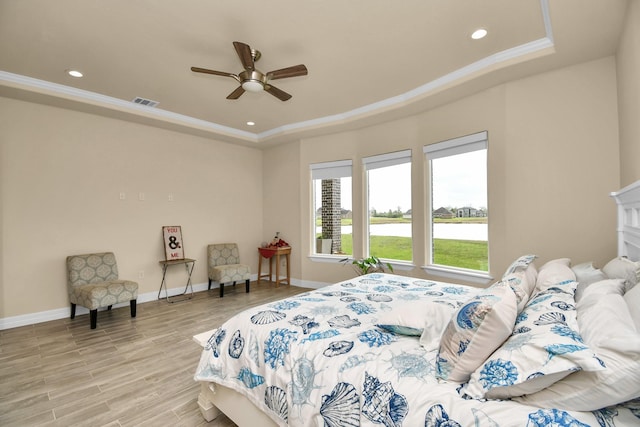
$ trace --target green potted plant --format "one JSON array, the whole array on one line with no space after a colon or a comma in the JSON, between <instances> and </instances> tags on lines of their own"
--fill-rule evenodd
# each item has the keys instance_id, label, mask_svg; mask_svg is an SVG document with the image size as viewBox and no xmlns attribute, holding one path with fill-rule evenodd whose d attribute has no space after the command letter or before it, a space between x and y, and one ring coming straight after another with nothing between
<instances>
[{"instance_id":1,"label":"green potted plant","mask_svg":"<svg viewBox=\"0 0 640 427\"><path fill-rule=\"evenodd\" d=\"M393 272L393 267L389 262L383 263L377 256L371 256L367 258L355 259L345 258L339 261L344 264L351 264L353 269L355 270L358 275L363 275L376 272L385 272L385 267L391 272Z\"/></svg>"}]
</instances>

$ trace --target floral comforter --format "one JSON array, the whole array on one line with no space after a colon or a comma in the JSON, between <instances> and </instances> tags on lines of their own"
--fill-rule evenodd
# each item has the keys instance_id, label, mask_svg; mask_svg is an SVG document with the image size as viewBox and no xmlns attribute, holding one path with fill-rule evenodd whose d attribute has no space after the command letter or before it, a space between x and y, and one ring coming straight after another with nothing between
<instances>
[{"instance_id":1,"label":"floral comforter","mask_svg":"<svg viewBox=\"0 0 640 427\"><path fill-rule=\"evenodd\" d=\"M457 306L478 292L477 288L386 274L371 274L286 299L246 310L221 325L210 338L202 354L195 376L195 380L215 382L235 390L245 396L280 425L305 426L541 426L637 426L640 422L640 403L630 403L593 412L571 412L560 409L541 409L510 401L483 401L461 398L457 391L459 384L438 381L434 376L437 351L427 351L419 344L419 337L391 333L376 326L379 317L394 312L401 313L406 303L421 300Z\"/></svg>"}]
</instances>

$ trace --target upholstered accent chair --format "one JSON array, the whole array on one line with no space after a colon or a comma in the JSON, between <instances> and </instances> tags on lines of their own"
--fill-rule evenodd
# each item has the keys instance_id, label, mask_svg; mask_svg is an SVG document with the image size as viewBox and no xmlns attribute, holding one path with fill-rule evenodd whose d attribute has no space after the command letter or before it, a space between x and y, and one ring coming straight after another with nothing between
<instances>
[{"instance_id":1,"label":"upholstered accent chair","mask_svg":"<svg viewBox=\"0 0 640 427\"><path fill-rule=\"evenodd\" d=\"M119 279L115 255L111 251L103 253L97 253L68 256L66 260L68 277L67 285L69 298L71 306L71 319L75 319L76 305L78 304L90 310L90 329L95 329L97 325L97 309L104 306L110 311L113 304L130 302L131 317L136 317L136 303L138 291L138 284L132 281Z\"/></svg>"},{"instance_id":2,"label":"upholstered accent chair","mask_svg":"<svg viewBox=\"0 0 640 427\"><path fill-rule=\"evenodd\" d=\"M249 266L240 263L239 251L236 243L209 244L207 249L208 259L208 279L209 277L208 289L211 290L212 281L219 282L220 297L224 297L224 284L231 282L235 285L237 281L245 281L247 294L250 289L250 278L251 272Z\"/></svg>"}]
</instances>

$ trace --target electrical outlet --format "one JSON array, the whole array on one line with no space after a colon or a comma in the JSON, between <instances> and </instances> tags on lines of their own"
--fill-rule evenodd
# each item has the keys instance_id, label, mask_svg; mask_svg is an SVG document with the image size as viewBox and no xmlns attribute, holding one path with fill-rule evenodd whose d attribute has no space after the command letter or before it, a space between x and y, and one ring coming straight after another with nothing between
<instances>
[{"instance_id":1,"label":"electrical outlet","mask_svg":"<svg viewBox=\"0 0 640 427\"><path fill-rule=\"evenodd\" d=\"M119 199L121 200L125 200L126 198L126 193L122 192L120 192L119 195Z\"/></svg>"},{"instance_id":2,"label":"electrical outlet","mask_svg":"<svg viewBox=\"0 0 640 427\"><path fill-rule=\"evenodd\" d=\"M143 192L139 192L139 199L140 201L144 201L145 199L145 193Z\"/></svg>"},{"instance_id":3,"label":"electrical outlet","mask_svg":"<svg viewBox=\"0 0 640 427\"><path fill-rule=\"evenodd\" d=\"M168 193L168 200L169 202L173 202L174 200L174 196L171 192L169 195Z\"/></svg>"},{"instance_id":4,"label":"electrical outlet","mask_svg":"<svg viewBox=\"0 0 640 427\"><path fill-rule=\"evenodd\" d=\"M139 270L138 277L139 279L143 279L145 277L145 273L142 269L140 272Z\"/></svg>"}]
</instances>

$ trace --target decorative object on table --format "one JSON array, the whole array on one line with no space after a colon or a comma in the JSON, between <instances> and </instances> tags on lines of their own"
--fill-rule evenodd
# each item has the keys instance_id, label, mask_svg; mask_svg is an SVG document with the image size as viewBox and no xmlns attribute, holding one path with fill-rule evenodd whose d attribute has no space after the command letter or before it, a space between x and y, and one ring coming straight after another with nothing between
<instances>
[{"instance_id":1,"label":"decorative object on table","mask_svg":"<svg viewBox=\"0 0 640 427\"><path fill-rule=\"evenodd\" d=\"M90 310L90 328L95 329L97 325L97 312L98 308L107 306L109 311L115 303L130 302L131 317L136 317L136 304L138 289L138 284L132 281L119 279L115 255L111 252L67 256L66 260L68 277L67 285L69 298L71 306L70 318L74 320L76 309L76 303Z\"/></svg>"},{"instance_id":2,"label":"decorative object on table","mask_svg":"<svg viewBox=\"0 0 640 427\"><path fill-rule=\"evenodd\" d=\"M275 236L272 240L267 246L267 248L282 247L286 247L290 246L287 242L280 237L280 232L276 232Z\"/></svg>"},{"instance_id":3,"label":"decorative object on table","mask_svg":"<svg viewBox=\"0 0 640 427\"><path fill-rule=\"evenodd\" d=\"M165 257L167 261L176 260L180 260L184 259L184 252L182 236L181 230L181 226L162 226L163 235L163 239L165 252Z\"/></svg>"},{"instance_id":4,"label":"decorative object on table","mask_svg":"<svg viewBox=\"0 0 640 427\"><path fill-rule=\"evenodd\" d=\"M393 272L393 267L389 262L383 263L377 256L371 256L367 258L357 259L345 258L340 260L341 263L345 264L351 264L353 269L359 275L363 275L376 272L385 272L385 266L391 272Z\"/></svg>"}]
</instances>

